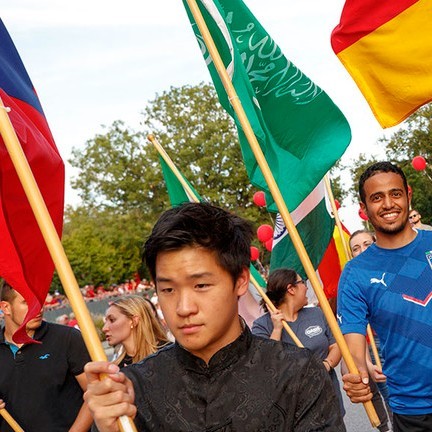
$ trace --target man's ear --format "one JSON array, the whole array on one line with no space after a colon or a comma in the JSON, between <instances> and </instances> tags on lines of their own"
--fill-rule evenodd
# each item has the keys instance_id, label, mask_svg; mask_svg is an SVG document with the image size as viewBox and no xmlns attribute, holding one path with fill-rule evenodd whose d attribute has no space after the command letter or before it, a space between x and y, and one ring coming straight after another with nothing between
<instances>
[{"instance_id":1,"label":"man's ear","mask_svg":"<svg viewBox=\"0 0 432 432\"><path fill-rule=\"evenodd\" d=\"M1 301L0 304L0 310L2 310L5 316L10 314L10 306L9 302L5 301Z\"/></svg>"},{"instance_id":2,"label":"man's ear","mask_svg":"<svg viewBox=\"0 0 432 432\"><path fill-rule=\"evenodd\" d=\"M359 204L362 211L368 216L367 208L365 204L362 202L359 203Z\"/></svg>"},{"instance_id":3,"label":"man's ear","mask_svg":"<svg viewBox=\"0 0 432 432\"><path fill-rule=\"evenodd\" d=\"M249 268L244 267L237 280L235 286L236 292L237 290L237 295L238 297L242 296L248 291L250 279L250 273Z\"/></svg>"}]
</instances>

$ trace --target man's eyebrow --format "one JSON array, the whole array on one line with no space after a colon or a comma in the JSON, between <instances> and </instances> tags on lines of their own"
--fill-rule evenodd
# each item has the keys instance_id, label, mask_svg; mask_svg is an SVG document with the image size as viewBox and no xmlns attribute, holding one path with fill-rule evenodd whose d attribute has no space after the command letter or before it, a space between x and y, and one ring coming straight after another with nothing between
<instances>
[{"instance_id":1,"label":"man's eyebrow","mask_svg":"<svg viewBox=\"0 0 432 432\"><path fill-rule=\"evenodd\" d=\"M192 280L198 279L204 277L211 276L214 274L210 272L200 272L198 273L194 273L188 276L187 275L187 279L194 279ZM162 277L156 277L156 282L173 282L173 279L168 277L160 276Z\"/></svg>"},{"instance_id":2,"label":"man's eyebrow","mask_svg":"<svg viewBox=\"0 0 432 432\"><path fill-rule=\"evenodd\" d=\"M397 191L402 191L405 189L401 188L393 188L387 191L376 191L371 193L369 197L370 197L381 194L391 193Z\"/></svg>"},{"instance_id":3,"label":"man's eyebrow","mask_svg":"<svg viewBox=\"0 0 432 432\"><path fill-rule=\"evenodd\" d=\"M162 277L156 277L155 282L171 282L172 280L173 279Z\"/></svg>"},{"instance_id":4,"label":"man's eyebrow","mask_svg":"<svg viewBox=\"0 0 432 432\"><path fill-rule=\"evenodd\" d=\"M202 277L211 276L214 274L210 272L201 272L199 273L195 273L189 276L190 279L197 279Z\"/></svg>"}]
</instances>

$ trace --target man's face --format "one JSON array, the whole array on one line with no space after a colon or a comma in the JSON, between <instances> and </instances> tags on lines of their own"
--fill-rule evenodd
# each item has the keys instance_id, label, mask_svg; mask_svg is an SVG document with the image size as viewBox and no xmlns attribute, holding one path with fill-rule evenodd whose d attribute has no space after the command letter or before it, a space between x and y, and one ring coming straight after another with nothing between
<instances>
[{"instance_id":1,"label":"man's face","mask_svg":"<svg viewBox=\"0 0 432 432\"><path fill-rule=\"evenodd\" d=\"M16 292L16 296L12 301L8 302L1 302L1 306L5 316L7 323L9 323L12 332L15 332L18 328L23 322L28 310L28 306L26 301L22 295ZM26 328L27 332L32 333L38 328L39 328L42 322L42 315L43 317L42 311L34 318L27 323Z\"/></svg>"},{"instance_id":2,"label":"man's face","mask_svg":"<svg viewBox=\"0 0 432 432\"><path fill-rule=\"evenodd\" d=\"M238 315L238 297L246 293L249 281L249 270L245 268L237 281L233 282L231 275L219 265L214 252L200 247L186 247L177 251L162 252L157 256L156 265L156 283L159 303L168 326L176 339L182 346L193 354L207 362L216 352L236 339L241 331Z\"/></svg>"},{"instance_id":3,"label":"man's face","mask_svg":"<svg viewBox=\"0 0 432 432\"><path fill-rule=\"evenodd\" d=\"M388 173L378 173L366 180L364 184L365 199L365 203L361 203L362 208L369 218L377 233L392 234L396 234L402 231L406 228L408 220L408 213L410 197L408 197L404 188L402 177L394 173L390 172Z\"/></svg>"},{"instance_id":4,"label":"man's face","mask_svg":"<svg viewBox=\"0 0 432 432\"><path fill-rule=\"evenodd\" d=\"M421 216L416 210L412 210L409 215L409 221L411 225L411 226L415 227L416 226L420 226L421 222Z\"/></svg>"}]
</instances>

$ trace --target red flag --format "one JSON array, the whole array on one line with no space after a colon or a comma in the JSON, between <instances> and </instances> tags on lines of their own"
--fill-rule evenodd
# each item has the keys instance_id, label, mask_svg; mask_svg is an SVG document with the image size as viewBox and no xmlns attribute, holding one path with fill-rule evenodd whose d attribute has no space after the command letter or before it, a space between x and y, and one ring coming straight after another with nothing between
<instances>
[{"instance_id":1,"label":"red flag","mask_svg":"<svg viewBox=\"0 0 432 432\"><path fill-rule=\"evenodd\" d=\"M338 228L335 226L333 236L323 257L318 267L317 272L322 282L325 294L328 299L335 298L337 297L337 289L341 273L347 261L345 254L343 245ZM343 234L345 238L345 241L348 245L349 237L349 231L342 223Z\"/></svg>"},{"instance_id":2,"label":"red flag","mask_svg":"<svg viewBox=\"0 0 432 432\"><path fill-rule=\"evenodd\" d=\"M13 338L16 343L32 342L25 332L25 324L39 313L44 303L53 275L54 265L33 213L3 141L0 136L0 275L25 298L29 307L25 320ZM62 230L64 199L64 165L55 144L41 106L30 79L15 47L2 21L0 19L0 96L5 106L11 108L9 116L28 161L59 236Z\"/></svg>"}]
</instances>

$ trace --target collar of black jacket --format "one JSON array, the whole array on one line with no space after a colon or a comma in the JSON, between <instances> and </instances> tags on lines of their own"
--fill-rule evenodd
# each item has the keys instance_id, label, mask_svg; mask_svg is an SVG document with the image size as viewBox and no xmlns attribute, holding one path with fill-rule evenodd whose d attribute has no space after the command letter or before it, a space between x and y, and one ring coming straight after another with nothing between
<instances>
[{"instance_id":1,"label":"collar of black jacket","mask_svg":"<svg viewBox=\"0 0 432 432\"><path fill-rule=\"evenodd\" d=\"M250 330L242 318L240 318L243 330L239 337L234 341L221 349L213 355L208 364L200 358L195 356L180 345L181 344L176 343L177 355L180 362L189 370L191 370L197 373L207 374L211 374L220 370L228 367L242 356L246 355L251 344L252 336Z\"/></svg>"}]
</instances>

